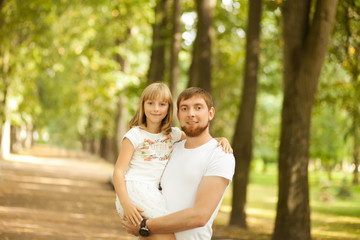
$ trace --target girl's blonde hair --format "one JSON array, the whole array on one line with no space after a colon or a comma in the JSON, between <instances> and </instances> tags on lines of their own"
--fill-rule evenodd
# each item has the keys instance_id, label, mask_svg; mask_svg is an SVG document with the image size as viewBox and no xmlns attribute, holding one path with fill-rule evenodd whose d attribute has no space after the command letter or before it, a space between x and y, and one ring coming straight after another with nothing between
<instances>
[{"instance_id":1,"label":"girl's blonde hair","mask_svg":"<svg viewBox=\"0 0 360 240\"><path fill-rule=\"evenodd\" d=\"M165 101L169 104L168 111L167 115L162 121L160 128L161 132L167 134L171 132L172 123L173 119L173 105L172 96L170 90L166 84L160 82L156 82L151 84L145 88L141 95L139 106L135 114L129 123L129 129L133 127L138 126L143 128L147 127L146 117L144 109L144 105L145 101L150 100L160 99Z\"/></svg>"}]
</instances>

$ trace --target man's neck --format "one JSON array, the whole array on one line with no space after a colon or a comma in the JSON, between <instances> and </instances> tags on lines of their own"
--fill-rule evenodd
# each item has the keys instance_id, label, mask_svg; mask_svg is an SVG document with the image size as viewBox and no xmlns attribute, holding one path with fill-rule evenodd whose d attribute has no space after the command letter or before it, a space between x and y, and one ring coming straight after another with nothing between
<instances>
[{"instance_id":1,"label":"man's neck","mask_svg":"<svg viewBox=\"0 0 360 240\"><path fill-rule=\"evenodd\" d=\"M199 147L208 142L212 139L212 137L208 131L204 131L202 134L196 137L187 137L186 140L185 144L185 148L190 149L196 148Z\"/></svg>"}]
</instances>

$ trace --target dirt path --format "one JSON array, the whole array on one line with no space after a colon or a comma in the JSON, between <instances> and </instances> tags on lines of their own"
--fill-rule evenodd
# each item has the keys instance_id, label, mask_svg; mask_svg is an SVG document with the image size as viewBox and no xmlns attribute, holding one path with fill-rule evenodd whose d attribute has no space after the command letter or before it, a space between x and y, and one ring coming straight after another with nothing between
<instances>
[{"instance_id":1,"label":"dirt path","mask_svg":"<svg viewBox=\"0 0 360 240\"><path fill-rule=\"evenodd\" d=\"M26 240L31 239L43 240L88 239L100 240L121 239L134 239L120 228L119 218L114 207L114 192L109 182L109 177L112 172L112 166L97 159L82 154L65 152L54 148L46 148L37 146L25 155L10 155L11 161L0 160L1 173L0 190L0 239Z\"/></svg>"},{"instance_id":2,"label":"dirt path","mask_svg":"<svg viewBox=\"0 0 360 240\"><path fill-rule=\"evenodd\" d=\"M70 152L43 146L37 146L19 155L11 155L8 160L0 160L0 240L116 240L133 240L134 238L126 233L121 227L114 203L115 193L109 181L114 166L99 159L82 153ZM248 231L237 228L214 224L213 240L266 240L270 239L268 235L254 231ZM218 217L224 215L226 213L219 213Z\"/></svg>"}]
</instances>

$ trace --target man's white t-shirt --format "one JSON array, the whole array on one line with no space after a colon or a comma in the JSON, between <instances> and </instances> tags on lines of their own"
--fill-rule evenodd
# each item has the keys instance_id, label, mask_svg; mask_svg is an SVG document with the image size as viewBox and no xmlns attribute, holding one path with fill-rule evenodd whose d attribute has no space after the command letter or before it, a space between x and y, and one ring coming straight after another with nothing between
<instances>
[{"instance_id":1,"label":"man's white t-shirt","mask_svg":"<svg viewBox=\"0 0 360 240\"><path fill-rule=\"evenodd\" d=\"M204 176L217 176L225 178L231 181L234 173L235 165L235 160L233 154L228 154L223 151L222 148L217 146L218 143L214 138L205 144L197 148L191 149L186 149L184 146L186 140L174 144L172 154L163 175L161 182L163 195L165 198L167 210L171 213L179 211L193 206L198 188L201 181ZM185 231L179 232L175 234L177 240L210 240L212 235L212 224L218 212L222 199L221 200L216 209L205 226Z\"/></svg>"}]
</instances>

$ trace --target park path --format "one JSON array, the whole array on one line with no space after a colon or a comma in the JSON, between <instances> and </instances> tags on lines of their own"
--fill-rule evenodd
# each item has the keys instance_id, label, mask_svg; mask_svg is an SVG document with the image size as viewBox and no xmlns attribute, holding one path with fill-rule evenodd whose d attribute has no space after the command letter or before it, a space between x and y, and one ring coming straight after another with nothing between
<instances>
[{"instance_id":1,"label":"park path","mask_svg":"<svg viewBox=\"0 0 360 240\"><path fill-rule=\"evenodd\" d=\"M112 165L92 156L83 153L64 151L59 149L42 146L37 146L22 154L10 155L9 160L0 160L0 240L10 240L60 240L75 239L84 240L89 239L104 240L119 239L123 240L134 239L121 228L114 204L115 193L108 180L112 173Z\"/></svg>"},{"instance_id":2,"label":"park path","mask_svg":"<svg viewBox=\"0 0 360 240\"><path fill-rule=\"evenodd\" d=\"M38 145L19 154L11 154L7 160L0 159L0 240L133 240L134 238L128 234L121 228L119 218L116 212L114 203L115 193L110 181L113 169L113 165L99 158L84 153L67 151L52 147ZM214 227L213 240L266 240L270 239L268 235L215 224ZM219 212L219 216L228 214Z\"/></svg>"}]
</instances>

